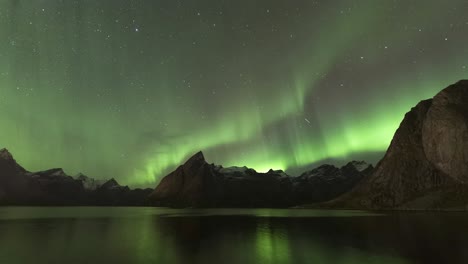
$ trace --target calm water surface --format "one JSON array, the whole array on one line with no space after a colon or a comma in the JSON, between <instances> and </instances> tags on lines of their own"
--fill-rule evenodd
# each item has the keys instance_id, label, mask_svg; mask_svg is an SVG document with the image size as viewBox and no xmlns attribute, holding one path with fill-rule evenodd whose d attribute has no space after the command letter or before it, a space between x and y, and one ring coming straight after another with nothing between
<instances>
[{"instance_id":1,"label":"calm water surface","mask_svg":"<svg viewBox=\"0 0 468 264\"><path fill-rule=\"evenodd\" d=\"M468 213L418 213L382 214L354 211L327 211L303 209L278 210L274 209L187 209L181 210L158 208L127 208L65 207L61 208L47 207L2 207L0 211L0 263L11 264L22 263L136 263L225 263L382 263L468 263Z\"/></svg>"}]
</instances>

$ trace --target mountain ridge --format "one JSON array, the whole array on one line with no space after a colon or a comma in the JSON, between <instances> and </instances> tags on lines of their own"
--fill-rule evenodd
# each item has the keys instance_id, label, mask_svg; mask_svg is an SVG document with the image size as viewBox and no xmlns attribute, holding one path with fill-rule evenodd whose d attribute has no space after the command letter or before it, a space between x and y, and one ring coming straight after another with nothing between
<instances>
[{"instance_id":1,"label":"mountain ridge","mask_svg":"<svg viewBox=\"0 0 468 264\"><path fill-rule=\"evenodd\" d=\"M340 168L330 165L324 165L316 169L312 178L306 172L301 176L293 177L280 170L270 170L264 174L247 167L226 167L208 163L205 159L203 153L199 151L191 157L183 164L163 178L150 196L150 200L156 205L176 207L285 207L298 205L301 203L322 201L333 198L345 192L360 180L362 176L368 173L373 169L372 164L364 168L366 162L351 162ZM329 168L332 170L321 172L321 168Z\"/></svg>"},{"instance_id":2,"label":"mountain ridge","mask_svg":"<svg viewBox=\"0 0 468 264\"><path fill-rule=\"evenodd\" d=\"M136 189L132 190L127 186L122 186L114 179L110 179L106 181L99 181L79 173L76 177L69 176L62 168L55 168L42 171L30 172L25 169L18 164L11 153L6 148L0 149L0 204L9 205L145 205L147 196L153 189Z\"/></svg>"}]
</instances>

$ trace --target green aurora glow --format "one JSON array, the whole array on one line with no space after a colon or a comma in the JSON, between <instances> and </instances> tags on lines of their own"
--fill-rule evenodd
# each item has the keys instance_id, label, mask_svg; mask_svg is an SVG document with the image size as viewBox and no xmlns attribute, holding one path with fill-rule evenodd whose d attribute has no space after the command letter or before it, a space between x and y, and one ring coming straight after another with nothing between
<instances>
[{"instance_id":1,"label":"green aurora glow","mask_svg":"<svg viewBox=\"0 0 468 264\"><path fill-rule=\"evenodd\" d=\"M292 171L325 160L359 159L371 152L374 163L387 148L404 114L419 101L431 97L447 85L467 77L468 69L468 2L461 0L443 1L343 1L202 1L117 1L3 0L0 6L0 146L9 148L20 163L32 171L61 166L70 174L81 172L97 178L113 177L131 186L152 185L195 152L202 149L209 161L227 166L244 165L263 171L273 168Z\"/></svg>"}]
</instances>

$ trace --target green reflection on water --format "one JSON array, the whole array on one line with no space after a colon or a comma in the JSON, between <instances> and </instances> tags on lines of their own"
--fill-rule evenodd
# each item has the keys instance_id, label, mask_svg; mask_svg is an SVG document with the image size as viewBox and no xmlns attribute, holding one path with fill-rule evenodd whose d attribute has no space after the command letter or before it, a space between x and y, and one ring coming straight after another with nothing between
<instances>
[{"instance_id":1,"label":"green reflection on water","mask_svg":"<svg viewBox=\"0 0 468 264\"><path fill-rule=\"evenodd\" d=\"M271 227L268 218L259 222L257 226L256 237L256 254L258 263L289 263L290 258L290 254L289 243L286 231L279 228L277 229Z\"/></svg>"},{"instance_id":2,"label":"green reflection on water","mask_svg":"<svg viewBox=\"0 0 468 264\"><path fill-rule=\"evenodd\" d=\"M256 259L255 263L324 263L347 264L361 264L365 263L370 264L411 264L406 260L393 256L380 255L359 251L351 246L337 250L336 248L324 246L313 236L300 239L299 243L296 242L294 248L291 248L288 235L288 230L272 226L269 219L263 219L257 224L256 235Z\"/></svg>"},{"instance_id":3,"label":"green reflection on water","mask_svg":"<svg viewBox=\"0 0 468 264\"><path fill-rule=\"evenodd\" d=\"M389 264L424 263L468 263L464 253L468 243L468 229L465 225L468 215L462 214L417 214L385 215L354 211L286 210L264 209L232 209L176 210L163 208L29 208L0 208L0 263L12 264L35 263L39 264L60 263L74 264L89 263L133 263L137 264L156 263L220 263L224 264L245 263L294 263L347 264L376 263ZM445 246L448 240L453 241L450 247ZM439 250L426 250L431 248Z\"/></svg>"}]
</instances>

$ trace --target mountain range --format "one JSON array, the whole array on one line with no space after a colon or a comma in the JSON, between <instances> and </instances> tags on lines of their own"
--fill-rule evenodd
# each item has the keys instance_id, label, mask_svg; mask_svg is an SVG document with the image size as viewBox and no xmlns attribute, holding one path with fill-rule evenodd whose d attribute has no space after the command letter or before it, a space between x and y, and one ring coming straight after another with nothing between
<instances>
[{"instance_id":1,"label":"mountain range","mask_svg":"<svg viewBox=\"0 0 468 264\"><path fill-rule=\"evenodd\" d=\"M276 171L272 170L265 173L260 173L246 167L234 167L226 168L207 163L202 152L198 152L184 164L165 177L150 196L150 200L155 205L177 207L287 207L305 203L314 203L326 201L336 197L348 191L365 176L373 170L372 166L363 162L351 162L340 168L330 165L324 165L311 171L306 172L298 177L292 177L280 170Z\"/></svg>"},{"instance_id":2,"label":"mountain range","mask_svg":"<svg viewBox=\"0 0 468 264\"><path fill-rule=\"evenodd\" d=\"M468 210L468 80L463 80L446 88L431 99L422 101L408 112L399 126L385 155L375 168L364 162L353 161L340 168L330 165L324 165L293 178L282 171L271 170L263 174L247 167L224 167L206 162L203 152L198 152L163 179L155 189L138 189L132 190L128 187L119 185L115 179L104 181L94 179L81 174L71 177L60 168L37 172L29 172L17 163L9 151L5 149L0 150L0 205L145 205L179 207L288 207L306 204L321 208L346 208L380 210L384 209L397 210Z\"/></svg>"},{"instance_id":3,"label":"mountain range","mask_svg":"<svg viewBox=\"0 0 468 264\"><path fill-rule=\"evenodd\" d=\"M0 205L96 205L111 206L148 205L178 207L287 207L306 202L320 202L332 199L348 191L366 175L372 171L373 167L363 162L351 162L341 168L330 165L325 165L296 177L292 177L281 171L270 170L266 173L259 173L252 169L245 167L232 167L226 168L212 164L206 162L202 152L197 153L182 165L163 179L156 189L136 189L132 190L127 186L122 186L114 179L104 181L98 180L79 174L74 177L67 175L63 170L59 168L36 172L29 172L19 165L8 150L2 149L0 153Z\"/></svg>"},{"instance_id":4,"label":"mountain range","mask_svg":"<svg viewBox=\"0 0 468 264\"><path fill-rule=\"evenodd\" d=\"M72 177L66 174L63 170L59 168L36 172L29 172L17 163L10 152L6 149L0 149L0 205L94 205L119 206L144 205L147 200L147 196L152 192L152 189L136 189L131 191L129 187L119 185L115 179L111 179L106 181L99 181L88 177L82 174Z\"/></svg>"}]
</instances>

